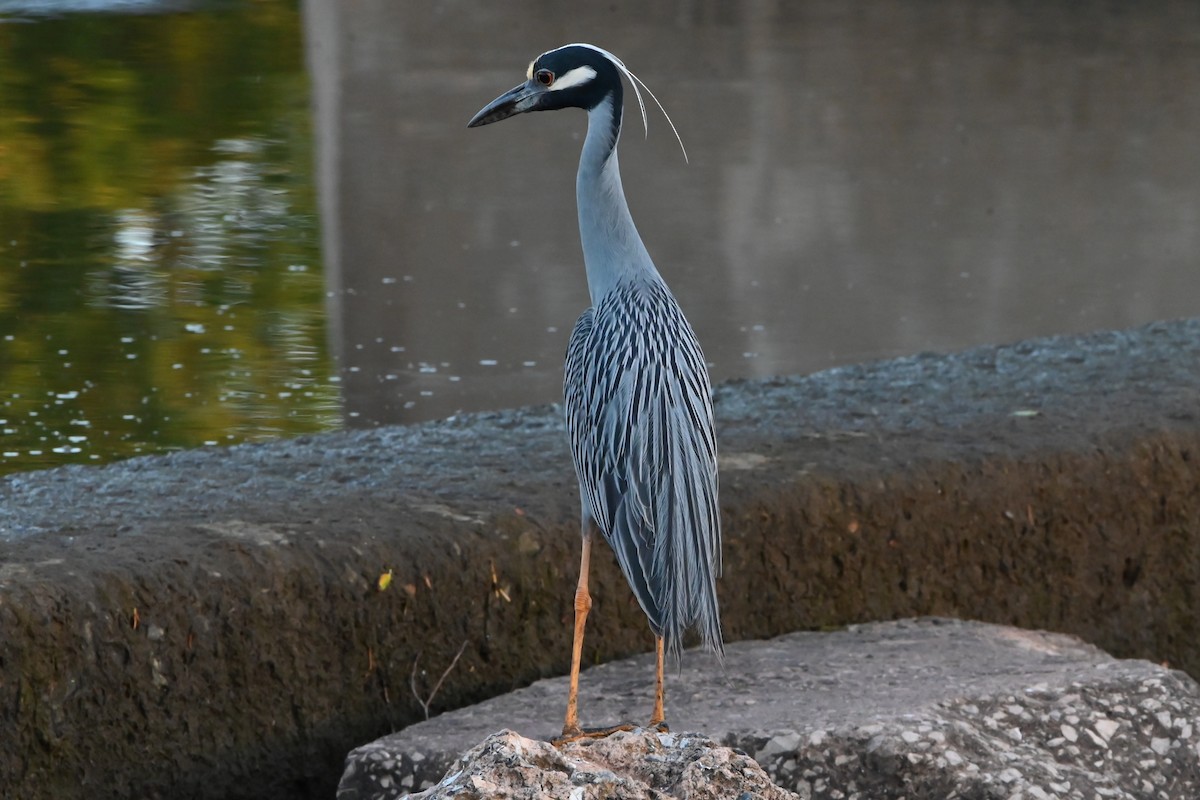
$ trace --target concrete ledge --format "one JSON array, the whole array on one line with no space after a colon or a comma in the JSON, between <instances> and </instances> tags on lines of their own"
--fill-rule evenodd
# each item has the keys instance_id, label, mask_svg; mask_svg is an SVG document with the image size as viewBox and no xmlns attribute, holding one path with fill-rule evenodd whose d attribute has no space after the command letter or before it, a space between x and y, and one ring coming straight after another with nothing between
<instances>
[{"instance_id":1,"label":"concrete ledge","mask_svg":"<svg viewBox=\"0 0 1200 800\"><path fill-rule=\"evenodd\" d=\"M747 752L776 784L805 798L1165 798L1192 799L1200 791L1200 685L1185 674L1142 660L1118 660L1070 636L977 623L930 618L863 625L828 633L798 633L729 645L725 673L705 654L690 652L681 670L668 679L668 719L680 739L701 736ZM385 800L442 783L431 797L489 796L470 787L495 783L523 798L556 796L539 788L564 779L576 757L586 758L586 750L563 751L563 764L546 758L540 768L513 776L525 782L519 792L505 783L509 765L521 757L458 759L503 725L525 736L528 754L553 752L539 743L559 732L567 678L553 678L467 708L453 711L355 749L348 755L338 800ZM581 679L581 721L598 726L645 722L652 704L654 661L646 654L586 670ZM651 772L673 749L665 746L650 759L636 752L622 775ZM609 796L575 779L589 798ZM462 773L454 781L441 781L451 770Z\"/></svg>"},{"instance_id":2,"label":"concrete ledge","mask_svg":"<svg viewBox=\"0 0 1200 800\"><path fill-rule=\"evenodd\" d=\"M257 797L271 792L328 798L350 748L425 717L409 684L415 662L422 700L463 643L467 646L430 707L438 713L565 671L578 544L576 492L557 411L548 407L466 417L428 425L349 433L12 476L0 483L0 643L0 728L0 788L33 798L110 794ZM1120 656L1143 656L1200 674L1200 639L1193 595L1199 582L1200 320L1183 320L1126 331L1046 340L834 370L808 377L728 383L717 390L727 571L720 588L730 640L871 620L922 615L958 616L1074 633ZM647 649L649 632L610 557L598 555L586 658L593 664ZM376 580L390 568L395 578L384 592Z\"/></svg>"}]
</instances>

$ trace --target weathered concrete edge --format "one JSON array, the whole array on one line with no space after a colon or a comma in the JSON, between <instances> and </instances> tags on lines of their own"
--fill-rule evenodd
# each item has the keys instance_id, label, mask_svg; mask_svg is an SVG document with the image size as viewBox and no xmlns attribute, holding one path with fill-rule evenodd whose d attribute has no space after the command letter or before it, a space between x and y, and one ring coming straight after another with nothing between
<instances>
[{"instance_id":1,"label":"weathered concrete edge","mask_svg":"<svg viewBox=\"0 0 1200 800\"><path fill-rule=\"evenodd\" d=\"M577 537L572 481L554 411L530 409L402 430L353 433L216 453L190 453L93 470L68 470L5 481L0 496L8 516L77 487L81 517L0 548L0 714L4 728L19 732L0 745L0 786L20 785L26 797L78 796L88 784L150 795L175 791L211 797L257 796L273 790L328 797L346 749L424 715L408 684L416 661L419 690L427 692L464 640L468 646L433 703L435 710L458 706L564 669ZM720 388L727 575L721 586L728 634L743 638L870 619L927 614L957 615L1077 633L1117 653L1167 659L1196 673L1196 629L1190 598L1200 572L1191 543L1200 514L1194 457L1200 442L1197 419L1196 320L1124 332L1049 340L946 357L916 357L796 379L742 383ZM643 622L610 562L598 564L588 658L604 660L645 648ZM113 500L142 490L154 501L123 515L85 496ZM390 567L395 577L387 592L375 580ZM201 475L193 505L180 495ZM245 497L230 488L254 480Z\"/></svg>"},{"instance_id":2,"label":"weathered concrete edge","mask_svg":"<svg viewBox=\"0 0 1200 800\"><path fill-rule=\"evenodd\" d=\"M673 732L692 731L749 752L781 786L800 791L819 781L848 795L933 797L974 796L969 786L1004 785L1004 797L1020 788L996 777L1015 766L1028 791L1038 783L1061 796L1091 796L1090 792L1047 786L1045 768L1084 773L1121 787L1173 786L1159 796L1192 797L1200 774L1200 729L1193 724L1200 686L1184 673L1138 659L1121 660L1067 635L939 618L861 624L834 631L791 633L773 639L730 643L725 670L693 651L669 681L667 711ZM463 709L451 711L356 748L348 755L338 800L381 800L437 784L460 756L502 727L542 741L557 734L568 683L558 676ZM654 657L645 654L587 669L580 680L583 719L599 725L647 719ZM1061 738L1060 724L1074 725L1083 750ZM1090 741L1084 732L1100 717L1105 743ZM1141 688L1161 694L1157 701L1135 696Z\"/></svg>"}]
</instances>

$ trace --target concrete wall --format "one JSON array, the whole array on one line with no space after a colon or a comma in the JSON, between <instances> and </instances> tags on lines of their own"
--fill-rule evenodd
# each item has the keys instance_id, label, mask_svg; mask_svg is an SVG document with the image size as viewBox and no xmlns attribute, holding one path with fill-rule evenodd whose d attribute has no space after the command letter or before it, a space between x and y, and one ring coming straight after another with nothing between
<instances>
[{"instance_id":1,"label":"concrete wall","mask_svg":"<svg viewBox=\"0 0 1200 800\"><path fill-rule=\"evenodd\" d=\"M436 713L566 670L578 545L576 489L556 409L534 408L391 428L12 476L0 482L0 762L0 795L33 798L96 796L329 797L349 748L424 717L422 702L465 641L465 650L429 707ZM718 388L726 573L720 584L727 638L736 639L915 615L960 616L1075 633L1117 654L1167 661L1200 677L1200 649L1193 596L1200 581L1200 348L1200 319L1132 330L979 349L948 357L920 356L804 377L728 384ZM586 661L592 663L650 648L650 634L607 549L596 551ZM377 579L390 569L394 579L382 592Z\"/></svg>"}]
</instances>

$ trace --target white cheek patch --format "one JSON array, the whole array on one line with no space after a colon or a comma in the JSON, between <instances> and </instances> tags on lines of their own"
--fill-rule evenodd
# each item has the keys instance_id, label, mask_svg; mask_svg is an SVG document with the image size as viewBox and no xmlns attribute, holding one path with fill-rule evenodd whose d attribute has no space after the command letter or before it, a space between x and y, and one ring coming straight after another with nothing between
<instances>
[{"instance_id":1,"label":"white cheek patch","mask_svg":"<svg viewBox=\"0 0 1200 800\"><path fill-rule=\"evenodd\" d=\"M572 69L557 78L548 88L551 91L558 91L567 89L587 83L596 77L597 73L595 69L590 66L583 65Z\"/></svg>"}]
</instances>

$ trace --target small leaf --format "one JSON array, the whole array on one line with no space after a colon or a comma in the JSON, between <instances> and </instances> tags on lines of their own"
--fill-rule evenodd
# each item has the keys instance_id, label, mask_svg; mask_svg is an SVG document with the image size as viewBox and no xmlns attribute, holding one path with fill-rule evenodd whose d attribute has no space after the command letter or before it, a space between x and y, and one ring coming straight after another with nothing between
<instances>
[{"instance_id":1,"label":"small leaf","mask_svg":"<svg viewBox=\"0 0 1200 800\"><path fill-rule=\"evenodd\" d=\"M380 592L385 591L390 585L393 579L394 574L393 570L389 568L388 570L380 575L377 581L377 587Z\"/></svg>"}]
</instances>

